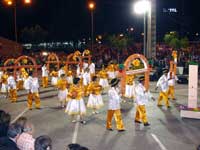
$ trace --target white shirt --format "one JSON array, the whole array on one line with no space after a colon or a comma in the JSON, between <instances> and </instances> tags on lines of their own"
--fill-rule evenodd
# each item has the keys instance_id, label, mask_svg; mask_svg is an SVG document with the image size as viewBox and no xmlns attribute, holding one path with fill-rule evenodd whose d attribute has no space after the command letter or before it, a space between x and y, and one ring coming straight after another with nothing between
<instances>
[{"instance_id":1,"label":"white shirt","mask_svg":"<svg viewBox=\"0 0 200 150\"><path fill-rule=\"evenodd\" d=\"M88 63L84 62L83 63L83 69L86 70L84 69L88 68Z\"/></svg>"},{"instance_id":2,"label":"white shirt","mask_svg":"<svg viewBox=\"0 0 200 150\"><path fill-rule=\"evenodd\" d=\"M135 98L137 105L146 105L148 101L152 96L149 91L147 92L145 92L146 90L144 86L140 83L135 87L136 96L136 100Z\"/></svg>"},{"instance_id":3,"label":"white shirt","mask_svg":"<svg viewBox=\"0 0 200 150\"><path fill-rule=\"evenodd\" d=\"M95 64L93 63L92 62L89 66L89 67L90 72L89 70L90 74L95 74Z\"/></svg>"},{"instance_id":4,"label":"white shirt","mask_svg":"<svg viewBox=\"0 0 200 150\"><path fill-rule=\"evenodd\" d=\"M162 75L159 79L157 83L157 87L161 87L161 91L163 92L167 92L168 88L168 79L166 75Z\"/></svg>"},{"instance_id":5,"label":"white shirt","mask_svg":"<svg viewBox=\"0 0 200 150\"><path fill-rule=\"evenodd\" d=\"M48 77L48 71L45 65L44 67L43 65L42 70L42 77Z\"/></svg>"},{"instance_id":6,"label":"white shirt","mask_svg":"<svg viewBox=\"0 0 200 150\"><path fill-rule=\"evenodd\" d=\"M58 72L58 77L61 77L62 74L65 74L65 71L62 69L61 68Z\"/></svg>"},{"instance_id":7,"label":"white shirt","mask_svg":"<svg viewBox=\"0 0 200 150\"><path fill-rule=\"evenodd\" d=\"M168 85L170 86L174 86L175 85L175 81L179 80L178 79L178 78L173 72L172 74L172 78L170 80L170 71L168 74Z\"/></svg>"},{"instance_id":8,"label":"white shirt","mask_svg":"<svg viewBox=\"0 0 200 150\"><path fill-rule=\"evenodd\" d=\"M0 80L3 75L3 71L0 71Z\"/></svg>"},{"instance_id":9,"label":"white shirt","mask_svg":"<svg viewBox=\"0 0 200 150\"><path fill-rule=\"evenodd\" d=\"M88 85L90 83L91 79L91 77L89 73L87 72L86 71L83 75L83 85Z\"/></svg>"},{"instance_id":10,"label":"white shirt","mask_svg":"<svg viewBox=\"0 0 200 150\"><path fill-rule=\"evenodd\" d=\"M12 89L16 89L16 82L13 76L9 76L7 80L9 90L11 87Z\"/></svg>"},{"instance_id":11,"label":"white shirt","mask_svg":"<svg viewBox=\"0 0 200 150\"><path fill-rule=\"evenodd\" d=\"M30 76L29 76L25 83L25 89L31 92L31 93L35 93L39 92L38 89L39 89L39 85L38 78L34 77L36 78L34 78Z\"/></svg>"},{"instance_id":12,"label":"white shirt","mask_svg":"<svg viewBox=\"0 0 200 150\"><path fill-rule=\"evenodd\" d=\"M112 87L111 87L108 92L108 98L109 96L108 105L108 110L116 110L120 109L120 103L121 99L116 88Z\"/></svg>"},{"instance_id":13,"label":"white shirt","mask_svg":"<svg viewBox=\"0 0 200 150\"><path fill-rule=\"evenodd\" d=\"M115 71L109 71L107 72L108 76L109 79L113 79L116 78L117 75Z\"/></svg>"},{"instance_id":14,"label":"white shirt","mask_svg":"<svg viewBox=\"0 0 200 150\"><path fill-rule=\"evenodd\" d=\"M68 83L71 84L73 84L73 76L67 76L66 78Z\"/></svg>"}]
</instances>

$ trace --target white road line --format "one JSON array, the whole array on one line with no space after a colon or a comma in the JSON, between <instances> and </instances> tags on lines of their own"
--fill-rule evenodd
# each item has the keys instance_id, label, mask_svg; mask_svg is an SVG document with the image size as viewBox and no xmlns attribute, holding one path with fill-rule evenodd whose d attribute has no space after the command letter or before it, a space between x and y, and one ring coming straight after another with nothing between
<instances>
[{"instance_id":1,"label":"white road line","mask_svg":"<svg viewBox=\"0 0 200 150\"><path fill-rule=\"evenodd\" d=\"M25 113L30 109L26 108L25 107L24 111L19 114L15 119L11 121L11 124L16 122L17 118L18 119Z\"/></svg>"},{"instance_id":2,"label":"white road line","mask_svg":"<svg viewBox=\"0 0 200 150\"><path fill-rule=\"evenodd\" d=\"M72 140L72 143L76 143L77 141L78 132L79 126L80 122L79 124L80 116L79 114L77 117L77 121L75 127Z\"/></svg>"},{"instance_id":3,"label":"white road line","mask_svg":"<svg viewBox=\"0 0 200 150\"><path fill-rule=\"evenodd\" d=\"M161 150L168 150L166 148L161 142L155 134L151 133L151 135L158 144L160 146Z\"/></svg>"}]
</instances>

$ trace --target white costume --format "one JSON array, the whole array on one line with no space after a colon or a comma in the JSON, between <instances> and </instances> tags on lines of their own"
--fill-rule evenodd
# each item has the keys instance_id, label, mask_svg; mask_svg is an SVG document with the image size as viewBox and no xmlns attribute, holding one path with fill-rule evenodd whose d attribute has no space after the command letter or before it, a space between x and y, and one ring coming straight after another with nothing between
<instances>
[{"instance_id":1,"label":"white costume","mask_svg":"<svg viewBox=\"0 0 200 150\"><path fill-rule=\"evenodd\" d=\"M91 108L98 109L104 105L103 100L101 94L101 86L97 83L92 82L92 83L89 84L88 89L88 90L90 93L87 105L87 107Z\"/></svg>"},{"instance_id":2,"label":"white costume","mask_svg":"<svg viewBox=\"0 0 200 150\"><path fill-rule=\"evenodd\" d=\"M61 69L59 69L58 74L59 79L63 73L64 75L65 73L65 69L64 71L61 67Z\"/></svg>"},{"instance_id":3,"label":"white costume","mask_svg":"<svg viewBox=\"0 0 200 150\"><path fill-rule=\"evenodd\" d=\"M49 71L47 69L45 65L42 67L42 77L48 77L48 75Z\"/></svg>"},{"instance_id":4,"label":"white costume","mask_svg":"<svg viewBox=\"0 0 200 150\"><path fill-rule=\"evenodd\" d=\"M178 81L178 77L173 73L172 74L172 79L170 76L170 71L167 76L168 80L168 85L170 86L174 86L175 85L175 81Z\"/></svg>"},{"instance_id":5,"label":"white costume","mask_svg":"<svg viewBox=\"0 0 200 150\"><path fill-rule=\"evenodd\" d=\"M91 82L91 78L90 73L86 72L83 74L83 85L86 86Z\"/></svg>"},{"instance_id":6,"label":"white costume","mask_svg":"<svg viewBox=\"0 0 200 150\"><path fill-rule=\"evenodd\" d=\"M108 92L108 98L109 96L108 101L108 110L116 110L120 109L120 105L121 99L118 93L118 89L117 89L113 87L111 87Z\"/></svg>"},{"instance_id":7,"label":"white costume","mask_svg":"<svg viewBox=\"0 0 200 150\"><path fill-rule=\"evenodd\" d=\"M107 72L108 76L109 79L113 79L117 77L117 73L114 71L109 71Z\"/></svg>"},{"instance_id":8,"label":"white costume","mask_svg":"<svg viewBox=\"0 0 200 150\"><path fill-rule=\"evenodd\" d=\"M152 96L150 92L148 90L146 93L146 90L144 86L140 83L139 83L135 88L136 99L135 100L137 105L146 105L149 99L150 100L152 97Z\"/></svg>"},{"instance_id":9,"label":"white costume","mask_svg":"<svg viewBox=\"0 0 200 150\"><path fill-rule=\"evenodd\" d=\"M82 115L86 114L86 109L84 101L82 98L82 94L83 92L81 88L76 86L77 85L74 85L70 87L68 97L69 95L69 100L67 105L66 108L65 112L69 115ZM77 93L77 96L75 97L71 97L71 95L73 92Z\"/></svg>"},{"instance_id":10,"label":"white costume","mask_svg":"<svg viewBox=\"0 0 200 150\"><path fill-rule=\"evenodd\" d=\"M159 79L157 83L157 87L161 87L161 91L163 92L167 92L169 87L168 84L168 78L164 75L162 75Z\"/></svg>"},{"instance_id":11,"label":"white costume","mask_svg":"<svg viewBox=\"0 0 200 150\"><path fill-rule=\"evenodd\" d=\"M89 65L87 64L89 63L83 62L83 69L86 70L84 69L88 68Z\"/></svg>"},{"instance_id":12,"label":"white costume","mask_svg":"<svg viewBox=\"0 0 200 150\"><path fill-rule=\"evenodd\" d=\"M95 74L95 64L92 62L89 66L89 70L90 74Z\"/></svg>"},{"instance_id":13,"label":"white costume","mask_svg":"<svg viewBox=\"0 0 200 150\"><path fill-rule=\"evenodd\" d=\"M12 89L16 89L16 82L13 76L9 76L7 80L8 86L8 90Z\"/></svg>"}]
</instances>

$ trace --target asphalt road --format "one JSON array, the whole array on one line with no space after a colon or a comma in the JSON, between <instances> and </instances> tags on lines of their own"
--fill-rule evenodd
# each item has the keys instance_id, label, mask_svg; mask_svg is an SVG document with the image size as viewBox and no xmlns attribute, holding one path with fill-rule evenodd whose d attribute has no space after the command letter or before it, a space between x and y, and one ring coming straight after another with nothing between
<instances>
[{"instance_id":1,"label":"asphalt road","mask_svg":"<svg viewBox=\"0 0 200 150\"><path fill-rule=\"evenodd\" d=\"M200 144L200 120L180 118L179 104L187 104L188 93L187 89L188 85L180 85L176 85L176 101L170 101L171 108L167 110L164 106L160 108L156 106L157 102L150 101L147 106L147 111L148 119L151 125L150 127L145 127L141 124L135 124L134 120L135 112L135 107L131 99L121 105L124 124L126 129L122 134L115 130L113 131L107 131L105 127L106 117L107 95L103 95L105 106L101 109L99 114L93 115L90 109L87 110L87 114L85 118L87 122L86 125L78 123L70 123L70 117L64 113L64 109L58 108L57 91L51 87L45 89L41 89L40 93L42 108L41 110L28 110L26 104L26 92L21 90L18 94L19 98L17 103L10 103L8 99L0 98L0 109L5 110L11 114L13 123L19 116L25 116L34 124L35 128L34 137L45 134L50 136L53 141L53 150L66 150L67 145L73 141L87 147L91 150L196 150L196 146ZM151 82L152 93L156 99L158 96L158 92L154 92L155 82ZM200 98L200 89L198 93ZM87 103L87 96L85 100ZM113 128L115 124L113 121Z\"/></svg>"}]
</instances>

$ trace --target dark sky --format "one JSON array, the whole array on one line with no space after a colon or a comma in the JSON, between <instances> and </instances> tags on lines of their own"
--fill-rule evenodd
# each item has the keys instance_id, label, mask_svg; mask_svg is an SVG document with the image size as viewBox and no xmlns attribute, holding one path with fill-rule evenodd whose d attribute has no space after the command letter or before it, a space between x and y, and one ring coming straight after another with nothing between
<instances>
[{"instance_id":1,"label":"dark sky","mask_svg":"<svg viewBox=\"0 0 200 150\"><path fill-rule=\"evenodd\" d=\"M27 26L29 27L36 24L40 25L50 33L51 39L56 41L60 40L79 39L84 37L88 37L90 33L90 13L87 7L87 0L33 0L32 6L27 7L20 5L17 9L17 24L19 30ZM199 0L157 0L157 34L161 37L166 31L176 30L184 32L191 32L190 33L200 32L200 18L199 7L200 3ZM125 31L127 27L134 27L136 33L141 33L143 30L143 23L142 16L136 16L132 11L132 3L136 0L96 0L96 8L94 16L95 20L95 34L112 33L117 33ZM3 36L12 39L14 31L14 26L13 9L5 6L1 2L0 9L0 36ZM163 13L163 8L170 8L170 7L178 9L178 14L173 14Z\"/></svg>"}]
</instances>

